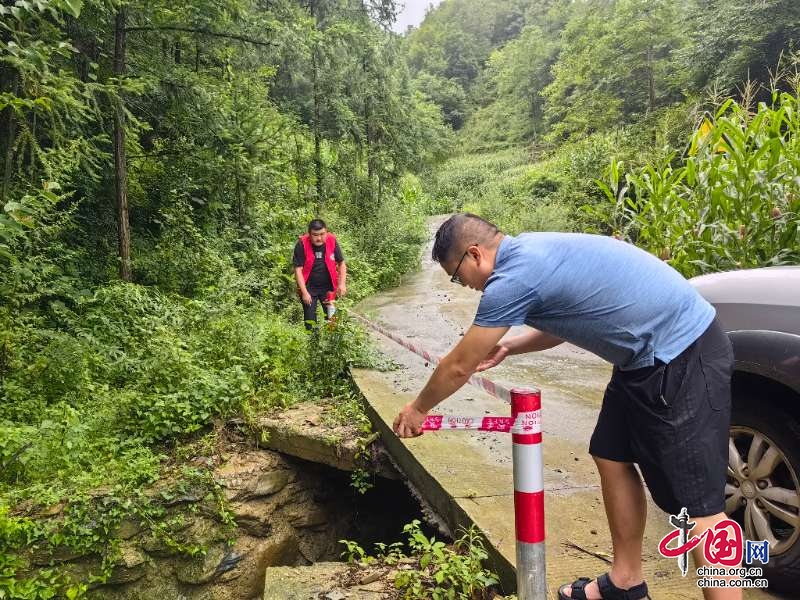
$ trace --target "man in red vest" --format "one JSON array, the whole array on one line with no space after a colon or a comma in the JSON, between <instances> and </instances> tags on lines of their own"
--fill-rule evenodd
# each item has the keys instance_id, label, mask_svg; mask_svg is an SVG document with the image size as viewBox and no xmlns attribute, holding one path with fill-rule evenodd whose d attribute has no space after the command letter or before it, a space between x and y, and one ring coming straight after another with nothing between
<instances>
[{"instance_id":1,"label":"man in red vest","mask_svg":"<svg viewBox=\"0 0 800 600\"><path fill-rule=\"evenodd\" d=\"M328 232L325 222L319 219L314 219L308 225L308 232L301 236L294 249L293 261L298 290L302 302L306 329L312 330L317 321L317 302L324 303L329 293L334 291L337 296L344 296L346 292L346 266L341 249L334 235Z\"/></svg>"}]
</instances>

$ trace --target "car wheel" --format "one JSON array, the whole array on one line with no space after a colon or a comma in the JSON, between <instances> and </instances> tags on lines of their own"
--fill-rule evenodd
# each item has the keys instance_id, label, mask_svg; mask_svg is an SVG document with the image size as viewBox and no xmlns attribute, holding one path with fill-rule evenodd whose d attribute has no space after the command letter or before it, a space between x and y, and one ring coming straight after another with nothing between
<instances>
[{"instance_id":1,"label":"car wheel","mask_svg":"<svg viewBox=\"0 0 800 600\"><path fill-rule=\"evenodd\" d=\"M770 588L779 589L800 584L800 445L799 439L800 423L785 412L767 405L762 398L758 401L748 397L749 402L735 404L732 413L729 443L729 460L725 512L742 525L746 540L769 540L769 562L763 566L764 574L770 581Z\"/></svg>"}]
</instances>

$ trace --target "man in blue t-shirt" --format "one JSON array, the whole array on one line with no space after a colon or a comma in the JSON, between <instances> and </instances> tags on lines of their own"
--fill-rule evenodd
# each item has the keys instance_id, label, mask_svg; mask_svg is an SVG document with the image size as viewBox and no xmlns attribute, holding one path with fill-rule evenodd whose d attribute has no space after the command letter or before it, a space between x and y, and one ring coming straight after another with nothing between
<instances>
[{"instance_id":1,"label":"man in blue t-shirt","mask_svg":"<svg viewBox=\"0 0 800 600\"><path fill-rule=\"evenodd\" d=\"M462 386L472 374L497 365L508 355L548 349L566 341L597 354L615 366L588 450L598 466L615 555L609 572L594 579L583 578L559 588L559 598L637 600L648 596L640 558L647 511L643 486L634 464L638 466L656 504L675 516L685 507L695 525L690 534L699 535L725 518L724 509L730 413L730 380L733 362L731 345L715 319L715 311L680 274L654 256L625 242L597 235L558 233L527 233L515 237L502 234L494 225L474 215L457 213L442 225L436 235L432 256L451 276L451 281L483 292L474 322L460 342L444 357L416 399L401 410L393 426L399 437L419 436L427 412ZM705 588L705 599L741 599L738 589ZM525 324L533 329L521 335L502 340L511 326ZM693 551L696 565L706 564L701 545Z\"/></svg>"}]
</instances>

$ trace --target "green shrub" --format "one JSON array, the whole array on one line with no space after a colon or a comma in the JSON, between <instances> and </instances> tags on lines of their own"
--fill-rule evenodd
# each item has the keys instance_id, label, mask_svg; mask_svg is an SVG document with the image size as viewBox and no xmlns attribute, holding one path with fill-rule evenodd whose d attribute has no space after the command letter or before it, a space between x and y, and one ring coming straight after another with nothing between
<instances>
[{"instance_id":1,"label":"green shrub","mask_svg":"<svg viewBox=\"0 0 800 600\"><path fill-rule=\"evenodd\" d=\"M526 163L527 159L525 152L519 149L511 149L488 154L466 155L454 158L441 165L433 178L429 187L432 200L431 213L445 213L461 211L467 203L473 203L482 197L484 186L500 177L505 172Z\"/></svg>"},{"instance_id":2,"label":"green shrub","mask_svg":"<svg viewBox=\"0 0 800 600\"><path fill-rule=\"evenodd\" d=\"M0 423L4 433L0 453L0 464L4 465L2 481L20 486L21 495L28 486L47 482L57 473L80 486L117 481L126 476L124 465L118 474L112 469L154 443L175 441L207 427L212 420L244 410L251 411L344 392L346 366L365 352L363 335L342 317L337 326L315 340L298 323L288 324L261 300L242 305L238 294L216 296L208 300L191 300L137 285L121 283L101 288L72 310L63 305L49 312L49 320L41 317L13 322L1 319Z\"/></svg>"},{"instance_id":3,"label":"green shrub","mask_svg":"<svg viewBox=\"0 0 800 600\"><path fill-rule=\"evenodd\" d=\"M399 570L395 578L395 587L399 589L403 597L410 600L429 599L440 600L462 598L472 598L499 582L496 575L482 566L488 557L481 534L473 527L464 531L462 536L450 546L422 532L419 520L415 520L403 527L410 554L416 561L416 568ZM377 556L371 556L354 541L340 540L346 549L343 555L348 561L369 564L378 562L391 566L406 558L401 543L385 544L376 544Z\"/></svg>"},{"instance_id":4,"label":"green shrub","mask_svg":"<svg viewBox=\"0 0 800 600\"><path fill-rule=\"evenodd\" d=\"M341 209L356 215L347 219L334 211L326 221L333 225L339 223L338 227L334 230L339 240L346 258L348 271L348 295L354 301L383 288L398 284L403 274L418 268L420 249L427 236L423 208L426 203L421 186L415 177L407 176L402 179L396 192L388 193L380 205L360 208L356 210L342 205Z\"/></svg>"}]
</instances>

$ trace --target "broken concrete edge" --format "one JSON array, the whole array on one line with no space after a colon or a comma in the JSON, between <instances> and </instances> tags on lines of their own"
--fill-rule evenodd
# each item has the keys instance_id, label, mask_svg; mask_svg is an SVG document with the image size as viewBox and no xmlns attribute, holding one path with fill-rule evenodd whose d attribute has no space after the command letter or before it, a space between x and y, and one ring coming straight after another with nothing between
<instances>
[{"instance_id":1,"label":"broken concrete edge","mask_svg":"<svg viewBox=\"0 0 800 600\"><path fill-rule=\"evenodd\" d=\"M368 402L365 402L365 410L374 430L380 432L382 442L394 464L404 476L405 481L416 497L423 500L423 504L435 518L434 524L438 521L443 523L446 527L445 531L456 532L474 526L481 532L489 558L489 568L498 575L502 592L506 594L513 593L516 589L516 566L496 547L462 506L460 501L468 501L472 499L454 497L418 462L411 451L394 433L391 428Z\"/></svg>"},{"instance_id":2,"label":"broken concrete edge","mask_svg":"<svg viewBox=\"0 0 800 600\"><path fill-rule=\"evenodd\" d=\"M388 479L399 479L400 475L388 459L387 453L381 447L379 442L373 441L371 446L372 450L365 455L356 439L339 436L335 430L323 429L319 432L303 429L294 424L262 417L255 426L259 446L283 454L332 467L342 471L351 472L362 469Z\"/></svg>"}]
</instances>

